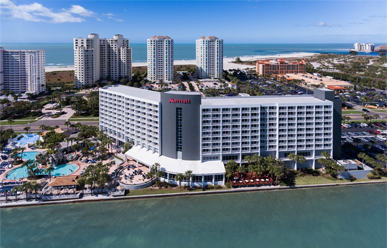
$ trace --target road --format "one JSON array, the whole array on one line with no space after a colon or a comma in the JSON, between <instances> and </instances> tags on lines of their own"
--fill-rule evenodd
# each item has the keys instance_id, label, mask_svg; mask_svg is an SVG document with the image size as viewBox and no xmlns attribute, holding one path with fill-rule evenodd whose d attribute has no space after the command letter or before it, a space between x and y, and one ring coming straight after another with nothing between
<instances>
[{"instance_id":1,"label":"road","mask_svg":"<svg viewBox=\"0 0 387 248\"><path fill-rule=\"evenodd\" d=\"M384 119L387 118L387 111L386 109L386 113L377 112L371 109L367 109L369 108L366 109L370 112L363 112L366 114L372 116L376 114L380 116L380 119ZM354 105L354 109L361 111L363 111L362 109L366 108L365 107L357 105ZM360 118L364 119L363 117ZM360 114L359 114L360 116L362 115Z\"/></svg>"},{"instance_id":2,"label":"road","mask_svg":"<svg viewBox=\"0 0 387 248\"><path fill-rule=\"evenodd\" d=\"M16 132L22 132L26 131L23 129L28 126L30 126L30 131L33 132L38 132L42 131L40 127L42 125L50 126L54 126L58 125L62 130L67 130L67 128L64 124L64 122L67 120L41 120L34 123L21 125L12 125L12 129ZM97 121L80 121L80 123L88 125L97 126L99 125L99 122ZM8 126L3 126L2 125L3 129L7 129L10 127ZM72 123L77 123L74 121L72 121Z\"/></svg>"}]
</instances>

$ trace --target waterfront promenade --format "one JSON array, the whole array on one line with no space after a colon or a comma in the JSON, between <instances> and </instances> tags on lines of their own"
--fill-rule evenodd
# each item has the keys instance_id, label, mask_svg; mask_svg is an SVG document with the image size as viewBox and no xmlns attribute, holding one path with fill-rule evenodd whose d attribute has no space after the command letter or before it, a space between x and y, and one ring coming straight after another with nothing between
<instances>
[{"instance_id":1,"label":"waterfront promenade","mask_svg":"<svg viewBox=\"0 0 387 248\"><path fill-rule=\"evenodd\" d=\"M97 202L108 201L127 200L140 199L153 198L174 197L217 194L238 193L260 191L286 190L290 190L310 188L320 188L327 187L348 186L363 185L374 184L386 184L387 186L387 181L383 180L381 181L355 182L347 183L318 184L310 185L286 186L267 186L259 187L237 188L224 189L214 190L198 191L175 193L157 193L157 190L155 190L155 194L139 195L131 196L116 196L116 197L99 194L99 195L88 196L78 199L73 199L50 201L36 201L32 200L28 201L23 200L16 202L12 202L13 197L9 197L10 202L5 204L2 200L0 203L0 208L19 207L33 206L42 205L52 205L63 204L78 203Z\"/></svg>"}]
</instances>

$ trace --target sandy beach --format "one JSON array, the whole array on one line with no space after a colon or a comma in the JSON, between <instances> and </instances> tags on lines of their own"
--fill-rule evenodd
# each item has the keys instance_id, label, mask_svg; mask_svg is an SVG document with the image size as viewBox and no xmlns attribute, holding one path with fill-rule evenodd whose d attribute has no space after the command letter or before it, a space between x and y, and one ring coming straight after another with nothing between
<instances>
[{"instance_id":1,"label":"sandy beach","mask_svg":"<svg viewBox=\"0 0 387 248\"><path fill-rule=\"evenodd\" d=\"M279 54L275 55L255 56L240 56L240 59L244 61L252 61L264 59L272 59L283 58L288 59L292 58L293 59L297 59L309 57L316 55L316 53L312 53L298 52L300 53ZM223 70L235 69L250 68L255 68L255 66L243 65L231 63L233 61L235 61L236 57L230 58L223 58ZM63 71L74 70L74 66L46 66L45 70L46 72L59 71ZM176 60L173 65L196 65L196 60ZM131 65L135 67L147 66L147 62L136 62Z\"/></svg>"}]
</instances>

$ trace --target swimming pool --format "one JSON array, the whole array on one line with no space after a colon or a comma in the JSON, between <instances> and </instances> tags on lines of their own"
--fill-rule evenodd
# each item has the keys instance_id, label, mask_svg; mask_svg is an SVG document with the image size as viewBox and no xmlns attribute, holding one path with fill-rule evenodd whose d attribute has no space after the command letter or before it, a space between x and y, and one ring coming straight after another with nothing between
<instances>
[{"instance_id":1,"label":"swimming pool","mask_svg":"<svg viewBox=\"0 0 387 248\"><path fill-rule=\"evenodd\" d=\"M40 153L38 152L23 152L22 157L22 159L30 160L34 161L35 159L36 154ZM21 152L20 154L19 152L19 158L20 156Z\"/></svg>"},{"instance_id":2,"label":"swimming pool","mask_svg":"<svg viewBox=\"0 0 387 248\"><path fill-rule=\"evenodd\" d=\"M23 147L27 145L29 143L34 143L41 138L40 137L38 134L21 134L12 140L15 142L15 146L18 147Z\"/></svg>"},{"instance_id":3,"label":"swimming pool","mask_svg":"<svg viewBox=\"0 0 387 248\"><path fill-rule=\"evenodd\" d=\"M63 164L61 165L57 165L54 170L51 174L53 176L63 176L71 174L75 172L79 167L78 165L72 164ZM10 171L6 176L7 179L11 179L11 180L28 177L27 166L23 166L25 167L20 167ZM44 172L44 168L42 171L41 169L41 175L48 175L48 174Z\"/></svg>"}]
</instances>

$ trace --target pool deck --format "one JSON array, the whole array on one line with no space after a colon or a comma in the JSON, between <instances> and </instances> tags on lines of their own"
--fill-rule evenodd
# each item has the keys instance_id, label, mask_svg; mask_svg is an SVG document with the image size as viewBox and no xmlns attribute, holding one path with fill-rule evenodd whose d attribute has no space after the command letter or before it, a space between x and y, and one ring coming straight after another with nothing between
<instances>
[{"instance_id":1,"label":"pool deck","mask_svg":"<svg viewBox=\"0 0 387 248\"><path fill-rule=\"evenodd\" d=\"M22 163L18 165L14 165L12 168L8 169L5 169L5 172L0 175L0 182L8 182L25 181L29 181L29 180L25 178L19 179L7 179L6 176L9 172L13 170L22 166ZM39 152L46 151L46 149L37 149L33 150L29 148L28 148L22 153L27 152ZM0 157L0 161L5 161L10 162L8 161L13 161L13 159L2 160ZM23 161L28 161L25 159L23 159ZM9 155L8 156L9 158Z\"/></svg>"},{"instance_id":2,"label":"pool deck","mask_svg":"<svg viewBox=\"0 0 387 248\"><path fill-rule=\"evenodd\" d=\"M6 169L5 172L0 175L0 182L17 182L17 181L21 182L34 181L32 180L28 180L27 178L13 179L7 179L6 176L9 172L17 168L21 167L22 164L18 165L16 165L9 169ZM70 161L66 163L72 164L76 164L78 167L78 169L74 172L68 175L80 175L81 171L89 164L78 161ZM23 152L42 152L47 150L45 149L35 149L33 150L29 148L28 148ZM49 176L47 176L46 179L49 179ZM9 159L7 160L3 160L5 161L9 161ZM23 161L27 161L25 158ZM52 178L55 178L53 175ZM1 159L0 157L0 161L2 161Z\"/></svg>"}]
</instances>

